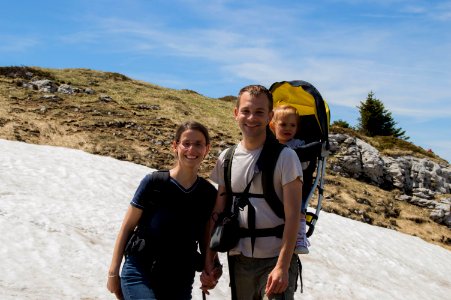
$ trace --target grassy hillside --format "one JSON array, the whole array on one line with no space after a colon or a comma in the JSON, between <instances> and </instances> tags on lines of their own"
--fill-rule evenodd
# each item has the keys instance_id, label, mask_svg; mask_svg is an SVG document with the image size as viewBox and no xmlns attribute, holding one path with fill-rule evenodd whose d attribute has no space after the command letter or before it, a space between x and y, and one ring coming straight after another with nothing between
<instances>
[{"instance_id":1,"label":"grassy hillside","mask_svg":"<svg viewBox=\"0 0 451 300\"><path fill-rule=\"evenodd\" d=\"M221 99L214 99L203 96L194 91L169 89L148 83L131 79L121 74L83 69L46 69L34 67L0 67L0 138L36 144L45 144L80 149L90 153L109 156L159 169L170 168L173 160L169 145L177 124L185 120L198 120L208 126L212 136L212 150L203 165L201 172L204 176L208 176L217 156L222 149L237 142L240 138L238 129L233 118L234 97L228 96ZM422 209L407 203L394 200L398 191L385 191L377 187L351 179L339 177L329 172L326 178L324 210L354 219L418 236L426 240L451 250L451 230L430 220L426 209ZM405 143L398 140L372 139L361 137L387 155L413 155L443 161L438 157L410 143ZM69 85L73 93L69 94L54 91L45 92L39 91L37 85L30 85L31 81L50 79L54 86ZM357 135L356 133L345 129L335 128L333 130ZM317 226L322 226L320 217ZM333 156L329 161L333 164Z\"/></svg>"},{"instance_id":2,"label":"grassy hillside","mask_svg":"<svg viewBox=\"0 0 451 300\"><path fill-rule=\"evenodd\" d=\"M205 169L210 169L219 150L239 139L239 134L232 117L233 105L232 101L223 101L211 99L189 90L175 90L164 88L151 84L130 79L121 74L80 69L53 70L38 68L1 68L0 73L0 136L5 139L18 140L38 144L49 144L80 149L94 154L107 155L123 160L131 161L154 168L170 168L172 161L172 155L168 149L177 124L184 120L201 120L210 130L213 141L213 150L204 165ZM32 88L23 88L24 82L48 78L57 84L67 84L80 90L91 89L94 93L79 92L69 95L58 93L44 93Z\"/></svg>"}]
</instances>

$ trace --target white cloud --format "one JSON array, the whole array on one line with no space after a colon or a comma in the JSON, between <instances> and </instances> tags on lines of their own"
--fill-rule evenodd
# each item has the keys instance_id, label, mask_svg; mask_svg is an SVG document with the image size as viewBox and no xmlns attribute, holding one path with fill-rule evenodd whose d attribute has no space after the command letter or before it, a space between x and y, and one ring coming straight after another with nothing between
<instances>
[{"instance_id":1,"label":"white cloud","mask_svg":"<svg viewBox=\"0 0 451 300\"><path fill-rule=\"evenodd\" d=\"M53 41L80 51L72 54L93 68L98 61L87 61L83 56L112 55L101 67L106 70L105 65L139 75L139 79L145 79L158 84L195 89L202 88L199 92L210 95L234 94L242 84L254 82L269 85L275 81L300 79L309 81L317 87L330 104L354 109L372 90L388 109L398 116L408 116L414 120L450 117L451 55L451 36L449 32L451 1L393 0L325 0L317 2L298 3L293 1L210 1L188 0L169 5L163 1L157 2L131 1L117 15L116 10L97 12L105 3L99 4L89 15L66 16L74 22L78 19L79 28L60 31L67 34L58 37L47 36L43 30L39 38L24 38L9 33L0 45L0 52L25 52L39 43L54 45ZM148 8L137 11L128 7Z\"/></svg>"}]
</instances>

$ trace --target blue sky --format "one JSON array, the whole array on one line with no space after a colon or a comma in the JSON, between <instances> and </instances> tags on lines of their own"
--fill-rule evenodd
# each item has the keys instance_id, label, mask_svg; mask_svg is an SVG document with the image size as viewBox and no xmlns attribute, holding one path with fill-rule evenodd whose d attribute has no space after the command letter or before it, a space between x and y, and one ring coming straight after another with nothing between
<instances>
[{"instance_id":1,"label":"blue sky","mask_svg":"<svg viewBox=\"0 0 451 300\"><path fill-rule=\"evenodd\" d=\"M86 68L103 71L119 72L133 78L171 88L193 90L210 97L235 95L242 86L253 83L269 86L276 81L302 79L316 86L331 107L332 121L342 119L355 126L359 115L357 107L372 90L384 104L400 127L404 129L412 142L451 161L451 0L375 0L255 1L213 0L209 1L131 0L113 1L99 0L59 1L3 1L0 13L0 66L21 65L55 68Z\"/></svg>"}]
</instances>

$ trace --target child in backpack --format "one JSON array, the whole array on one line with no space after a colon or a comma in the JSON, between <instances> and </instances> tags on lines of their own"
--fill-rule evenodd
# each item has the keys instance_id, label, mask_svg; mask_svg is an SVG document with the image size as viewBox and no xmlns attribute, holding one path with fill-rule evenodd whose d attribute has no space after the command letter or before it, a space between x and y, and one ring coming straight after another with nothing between
<instances>
[{"instance_id":1,"label":"child in backpack","mask_svg":"<svg viewBox=\"0 0 451 300\"><path fill-rule=\"evenodd\" d=\"M231 165L226 164L226 156L230 148L223 150L219 156L217 162L210 175L210 179L218 185L218 193L213 214L211 219L211 232L214 226L216 215L223 213L227 203L226 181L230 181L231 191L241 196L246 191L248 202L245 209L238 211L239 215L238 219L240 227L250 229L255 226L253 232L262 229L269 229L273 232L255 236L243 236L234 247L228 253L230 284L232 299L294 299L294 293L299 272L298 257L293 253L296 240L296 233L298 229L302 190L302 167L295 151L287 147L283 147L282 151L277 154L276 165L273 170L273 187L283 204L285 219L279 218L276 212L272 209L267 201L259 201L263 195L263 172L259 172L257 162L265 149L265 144L272 144L277 142L272 134L266 129L272 117L273 103L272 94L262 85L249 85L242 88L239 92L234 110L234 117L242 135L230 160ZM214 284L215 280L211 274L214 265L213 258L216 253L213 249L208 248L205 263L205 269L200 278L202 285ZM230 179L227 178L225 167L230 168ZM281 235L275 234L278 228ZM272 149L272 155L277 151ZM238 196L233 195L235 200Z\"/></svg>"},{"instance_id":2,"label":"child in backpack","mask_svg":"<svg viewBox=\"0 0 451 300\"><path fill-rule=\"evenodd\" d=\"M288 105L283 105L275 108L273 117L270 123L270 127L279 142L286 145L292 149L296 149L306 144L305 141L294 138L299 125L299 117L295 108ZM306 220L304 211L301 211L300 216L300 224L294 253L299 254L308 254L309 252L308 248L310 245L306 235ZM304 171L308 166L310 162L301 162L302 168ZM303 208L305 203L302 203Z\"/></svg>"}]
</instances>

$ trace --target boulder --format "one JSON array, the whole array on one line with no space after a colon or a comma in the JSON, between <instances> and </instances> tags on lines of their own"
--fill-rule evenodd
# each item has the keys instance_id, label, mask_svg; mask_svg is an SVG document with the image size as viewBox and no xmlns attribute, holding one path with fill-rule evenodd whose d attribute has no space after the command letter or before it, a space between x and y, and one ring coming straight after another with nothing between
<instances>
[{"instance_id":1,"label":"boulder","mask_svg":"<svg viewBox=\"0 0 451 300\"><path fill-rule=\"evenodd\" d=\"M46 79L42 80L38 80L34 81L31 82L32 85L37 87L37 88L40 92L49 93L54 93L58 90L58 86L53 81Z\"/></svg>"},{"instance_id":2,"label":"boulder","mask_svg":"<svg viewBox=\"0 0 451 300\"><path fill-rule=\"evenodd\" d=\"M446 198L441 200L431 212L430 214L430 218L436 222L440 224L446 225L449 228L451 228L451 198Z\"/></svg>"},{"instance_id":3,"label":"boulder","mask_svg":"<svg viewBox=\"0 0 451 300\"><path fill-rule=\"evenodd\" d=\"M336 158L332 170L348 177L355 178L364 178L376 185L383 187L393 187L398 189L407 194L411 194L416 193L416 196L425 199L431 199L435 193L446 194L451 193L451 169L449 164L442 166L431 160L409 156L399 157L392 157L380 155L377 149L360 139L343 134L331 134L329 137L331 146L330 153Z\"/></svg>"}]
</instances>

